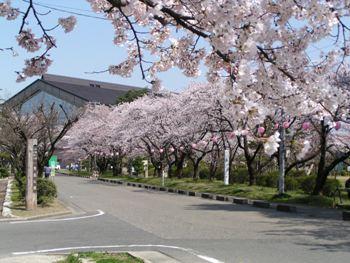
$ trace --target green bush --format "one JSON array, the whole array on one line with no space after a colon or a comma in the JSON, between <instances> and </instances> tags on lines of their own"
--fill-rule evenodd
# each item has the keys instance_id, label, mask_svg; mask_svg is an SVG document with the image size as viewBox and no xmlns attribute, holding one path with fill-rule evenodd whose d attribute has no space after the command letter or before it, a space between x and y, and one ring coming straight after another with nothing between
<instances>
[{"instance_id":1,"label":"green bush","mask_svg":"<svg viewBox=\"0 0 350 263\"><path fill-rule=\"evenodd\" d=\"M278 186L278 182L279 172L277 171L272 171L265 174L257 176L257 185L268 187L276 187Z\"/></svg>"},{"instance_id":2,"label":"green bush","mask_svg":"<svg viewBox=\"0 0 350 263\"><path fill-rule=\"evenodd\" d=\"M132 160L132 165L134 168L137 175L143 174L144 170L143 158L141 157L136 157L136 158Z\"/></svg>"},{"instance_id":3,"label":"green bush","mask_svg":"<svg viewBox=\"0 0 350 263\"><path fill-rule=\"evenodd\" d=\"M43 178L38 178L37 181L37 200L38 204L45 205L47 205L53 201L56 196L57 198L57 190L56 186L53 181Z\"/></svg>"},{"instance_id":4,"label":"green bush","mask_svg":"<svg viewBox=\"0 0 350 263\"><path fill-rule=\"evenodd\" d=\"M305 193L310 194L311 194L315 186L316 178L316 176L312 175L308 175L310 176L304 176L297 178L297 180L299 183L299 188L305 192Z\"/></svg>"},{"instance_id":5,"label":"green bush","mask_svg":"<svg viewBox=\"0 0 350 263\"><path fill-rule=\"evenodd\" d=\"M238 183L240 184L245 183L249 181L249 177L247 168L243 167L239 167L235 169L231 172L232 179L232 183Z\"/></svg>"},{"instance_id":6,"label":"green bush","mask_svg":"<svg viewBox=\"0 0 350 263\"><path fill-rule=\"evenodd\" d=\"M336 179L327 179L327 180L324 187L322 192L324 196L332 197L334 193L338 186L340 189L341 187L342 186L340 181Z\"/></svg>"},{"instance_id":7,"label":"green bush","mask_svg":"<svg viewBox=\"0 0 350 263\"><path fill-rule=\"evenodd\" d=\"M292 169L294 170L290 170L286 176L287 177L294 177L294 178L298 177L302 177L307 176L307 174L305 170L300 170Z\"/></svg>"},{"instance_id":8,"label":"green bush","mask_svg":"<svg viewBox=\"0 0 350 263\"><path fill-rule=\"evenodd\" d=\"M205 167L201 167L199 173L200 180L201 179L208 179L210 176L210 172L208 167L204 166Z\"/></svg>"},{"instance_id":9,"label":"green bush","mask_svg":"<svg viewBox=\"0 0 350 263\"><path fill-rule=\"evenodd\" d=\"M224 166L222 165L218 165L218 166L215 173L215 178L216 180L220 180L220 181L224 180ZM230 182L231 184L231 180L230 178ZM232 176L229 177L232 178Z\"/></svg>"},{"instance_id":10,"label":"green bush","mask_svg":"<svg viewBox=\"0 0 350 263\"><path fill-rule=\"evenodd\" d=\"M299 189L300 187L300 185L297 179L293 177L288 177L288 175L285 179L285 190L288 191L294 191Z\"/></svg>"},{"instance_id":11,"label":"green bush","mask_svg":"<svg viewBox=\"0 0 350 263\"><path fill-rule=\"evenodd\" d=\"M193 168L191 167L186 166L188 167L183 168L183 173L182 171L183 177L184 177L188 178L193 177Z\"/></svg>"},{"instance_id":12,"label":"green bush","mask_svg":"<svg viewBox=\"0 0 350 263\"><path fill-rule=\"evenodd\" d=\"M8 169L7 169L4 167L0 167L0 178L4 178L9 176L9 174Z\"/></svg>"}]
</instances>

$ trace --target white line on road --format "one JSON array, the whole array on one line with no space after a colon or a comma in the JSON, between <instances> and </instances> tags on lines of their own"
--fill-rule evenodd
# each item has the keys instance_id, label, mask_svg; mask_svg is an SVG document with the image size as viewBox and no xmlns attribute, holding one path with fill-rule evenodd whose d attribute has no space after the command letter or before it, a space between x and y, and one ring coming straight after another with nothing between
<instances>
[{"instance_id":1,"label":"white line on road","mask_svg":"<svg viewBox=\"0 0 350 263\"><path fill-rule=\"evenodd\" d=\"M215 258L214 258L202 255L199 254L192 249L185 248L181 247L164 245L156 245L148 244L144 245L140 244L134 244L132 245L117 245L95 246L87 246L73 247L59 248L40 250L33 251L19 252L13 252L12 255L16 256L33 254L44 253L48 253L66 251L72 250L93 249L119 248L143 248L148 247L163 248L180 250L191 254L197 257L210 263L225 263Z\"/></svg>"},{"instance_id":2,"label":"white line on road","mask_svg":"<svg viewBox=\"0 0 350 263\"><path fill-rule=\"evenodd\" d=\"M12 224L18 224L31 223L35 223L52 222L69 221L79 220L84 219L96 217L101 216L105 214L102 210L97 210L98 213L96 214L84 216L68 218L54 219L33 220L21 221L14 221L9 223Z\"/></svg>"}]
</instances>

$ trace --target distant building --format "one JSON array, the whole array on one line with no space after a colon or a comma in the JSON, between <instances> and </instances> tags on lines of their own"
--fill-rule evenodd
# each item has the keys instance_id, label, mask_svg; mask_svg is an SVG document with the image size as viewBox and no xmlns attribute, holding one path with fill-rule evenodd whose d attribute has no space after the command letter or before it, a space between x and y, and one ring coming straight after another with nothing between
<instances>
[{"instance_id":1,"label":"distant building","mask_svg":"<svg viewBox=\"0 0 350 263\"><path fill-rule=\"evenodd\" d=\"M97 103L109 105L115 104L117 97L124 95L127 91L135 89L141 89L138 87L110 83L62 76L49 74L44 74L41 79L38 79L29 85L21 91L6 101L5 104L12 107L20 107L23 112L30 112L39 105L50 106L54 103L58 107L63 107L66 112L71 112L83 106L88 103Z\"/></svg>"}]
</instances>

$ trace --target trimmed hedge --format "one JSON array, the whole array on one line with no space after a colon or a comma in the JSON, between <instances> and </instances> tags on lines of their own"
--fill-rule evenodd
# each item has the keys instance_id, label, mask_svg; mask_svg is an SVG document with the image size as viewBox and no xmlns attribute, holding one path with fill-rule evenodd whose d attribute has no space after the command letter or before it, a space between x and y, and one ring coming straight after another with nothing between
<instances>
[{"instance_id":1,"label":"trimmed hedge","mask_svg":"<svg viewBox=\"0 0 350 263\"><path fill-rule=\"evenodd\" d=\"M305 193L310 194L311 194L315 186L316 178L316 176L312 175L308 176L304 176L300 177L297 179L299 183L299 188L305 192Z\"/></svg>"},{"instance_id":2,"label":"trimmed hedge","mask_svg":"<svg viewBox=\"0 0 350 263\"><path fill-rule=\"evenodd\" d=\"M49 205L57 196L57 190L56 186L52 180L44 178L37 178L37 203L43 206ZM26 185L26 178L22 176L21 180L21 184L17 183L18 188L22 199L23 200L25 199Z\"/></svg>"},{"instance_id":3,"label":"trimmed hedge","mask_svg":"<svg viewBox=\"0 0 350 263\"><path fill-rule=\"evenodd\" d=\"M257 177L256 181L257 185L261 186L270 187L276 187L278 186L278 182L279 172L277 171L272 171L265 174L257 176Z\"/></svg>"},{"instance_id":4,"label":"trimmed hedge","mask_svg":"<svg viewBox=\"0 0 350 263\"><path fill-rule=\"evenodd\" d=\"M44 206L50 204L57 196L57 190L56 186L53 181L43 178L38 178L37 181L37 203L42 205Z\"/></svg>"},{"instance_id":5,"label":"trimmed hedge","mask_svg":"<svg viewBox=\"0 0 350 263\"><path fill-rule=\"evenodd\" d=\"M327 179L327 180L324 187L322 192L323 194L323 195L331 197L335 194L334 193L337 188L341 188L342 186L339 180L335 179Z\"/></svg>"},{"instance_id":6,"label":"trimmed hedge","mask_svg":"<svg viewBox=\"0 0 350 263\"><path fill-rule=\"evenodd\" d=\"M0 167L0 178L5 178L9 176L9 174L8 169L7 169L4 167Z\"/></svg>"},{"instance_id":7,"label":"trimmed hedge","mask_svg":"<svg viewBox=\"0 0 350 263\"><path fill-rule=\"evenodd\" d=\"M232 180L233 183L238 183L240 184L245 183L249 181L249 177L247 168L243 167L239 167L237 168L231 172Z\"/></svg>"}]
</instances>

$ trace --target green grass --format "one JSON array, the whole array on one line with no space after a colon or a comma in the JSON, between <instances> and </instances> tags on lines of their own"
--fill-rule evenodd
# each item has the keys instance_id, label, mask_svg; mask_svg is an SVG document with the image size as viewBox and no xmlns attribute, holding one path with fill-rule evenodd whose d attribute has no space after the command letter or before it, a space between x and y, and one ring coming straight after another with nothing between
<instances>
[{"instance_id":1,"label":"green grass","mask_svg":"<svg viewBox=\"0 0 350 263\"><path fill-rule=\"evenodd\" d=\"M143 263L143 260L133 257L127 253L110 253L86 252L83 252L75 254L70 254L67 258L56 263L83 263L82 259L87 259L97 263Z\"/></svg>"},{"instance_id":2,"label":"green grass","mask_svg":"<svg viewBox=\"0 0 350 263\"><path fill-rule=\"evenodd\" d=\"M56 172L69 175L86 176L91 176L91 172L87 171L76 171L65 169L61 169Z\"/></svg>"},{"instance_id":3,"label":"green grass","mask_svg":"<svg viewBox=\"0 0 350 263\"><path fill-rule=\"evenodd\" d=\"M333 198L322 196L311 196L300 190L298 191L288 191L286 196L282 197L276 196L278 192L276 188L257 186L249 186L246 184L236 184L225 186L222 181L194 180L190 178L180 179L171 179L167 178L165 181L165 187L174 188L184 190L209 193L249 198L250 199L266 200L271 202L290 203L301 204L322 207L332 207L337 204L333 204ZM161 186L162 182L161 178L153 178L155 177L146 178L115 177L116 178L125 180L131 182L138 182L157 186ZM350 200L347 198L346 193L342 193L343 201L343 205L350 206ZM339 203L338 197L335 202Z\"/></svg>"}]
</instances>

